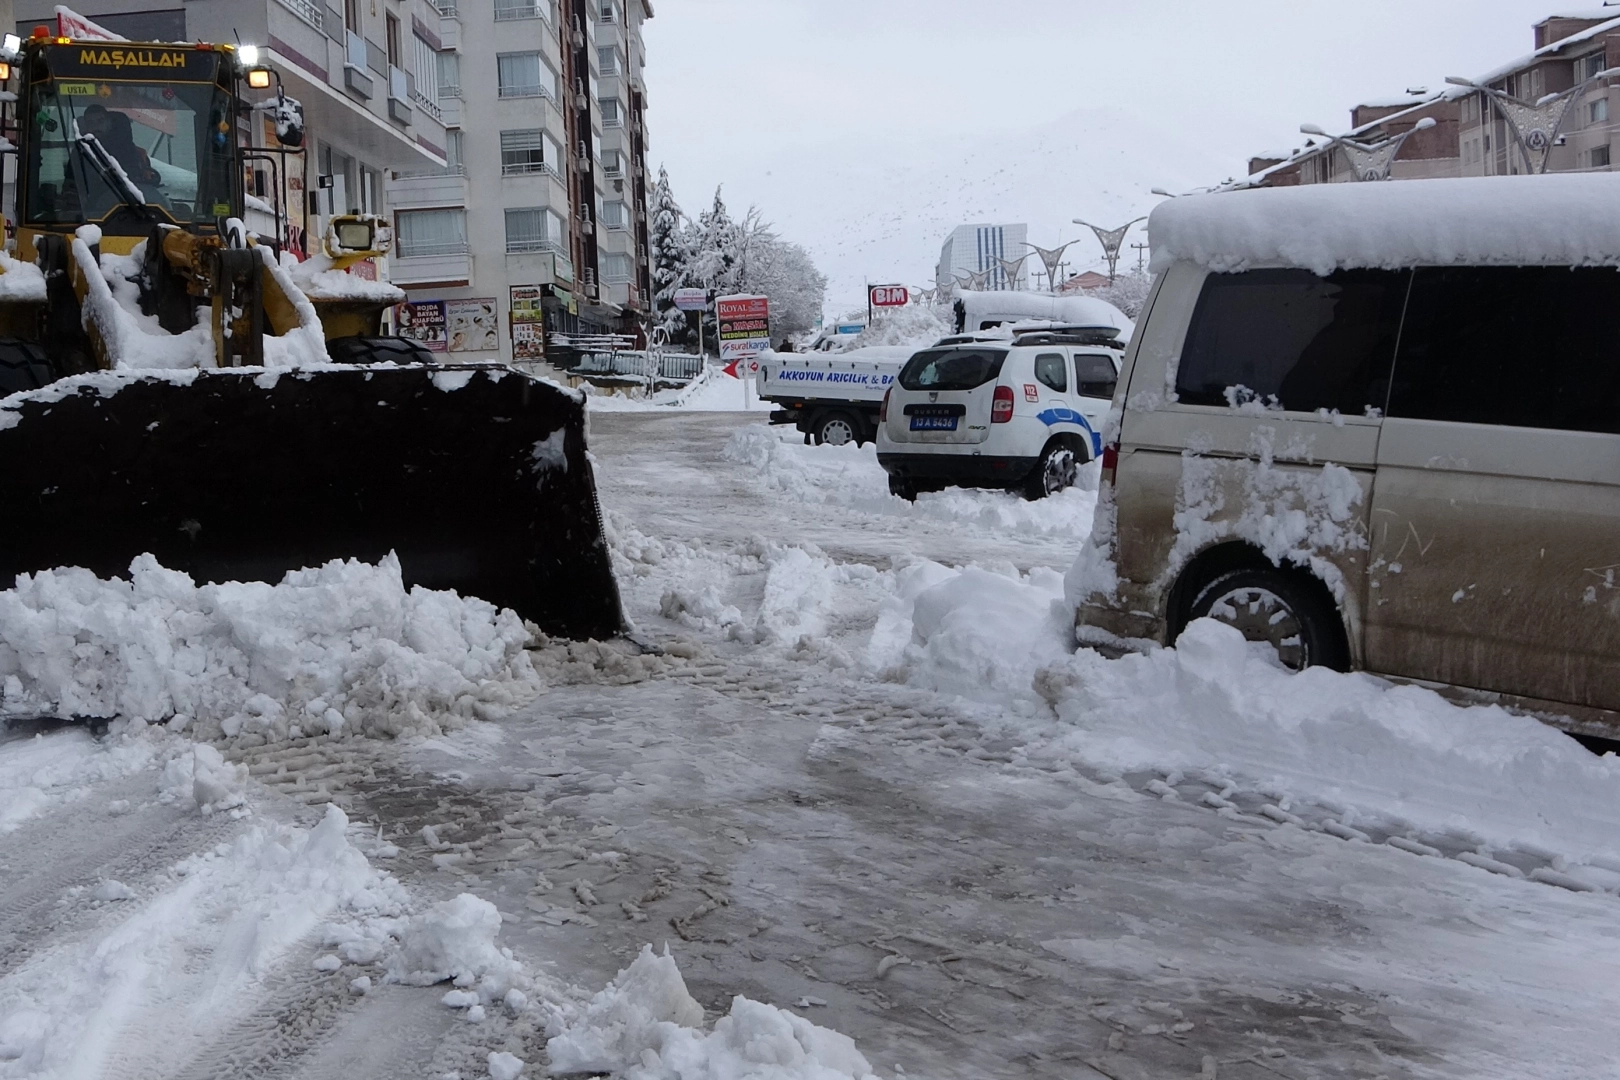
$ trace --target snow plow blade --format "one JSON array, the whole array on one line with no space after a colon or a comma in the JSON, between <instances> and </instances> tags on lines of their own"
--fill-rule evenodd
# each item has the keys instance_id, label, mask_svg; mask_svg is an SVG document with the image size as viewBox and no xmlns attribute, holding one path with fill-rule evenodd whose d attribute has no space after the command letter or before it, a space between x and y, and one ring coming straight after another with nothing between
<instances>
[{"instance_id":1,"label":"snow plow blade","mask_svg":"<svg viewBox=\"0 0 1620 1080\"><path fill-rule=\"evenodd\" d=\"M278 581L285 572L346 557L371 562L397 552L406 584L449 590L511 608L554 637L606 639L622 632L623 620L586 450L584 404L567 391L497 365L462 366L124 372L81 375L0 402L0 588L10 587L16 574L66 566L86 567L103 577L125 576L132 559L145 552L201 582Z\"/></svg>"}]
</instances>

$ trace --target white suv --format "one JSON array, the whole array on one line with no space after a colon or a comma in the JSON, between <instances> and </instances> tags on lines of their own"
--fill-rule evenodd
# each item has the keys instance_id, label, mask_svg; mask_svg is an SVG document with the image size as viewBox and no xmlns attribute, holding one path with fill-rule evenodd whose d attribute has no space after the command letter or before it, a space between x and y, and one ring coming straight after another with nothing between
<instances>
[{"instance_id":1,"label":"white suv","mask_svg":"<svg viewBox=\"0 0 1620 1080\"><path fill-rule=\"evenodd\" d=\"M1035 500L1073 485L1078 467L1101 454L1100 432L1114 394L1123 348L1116 327L1067 327L1018 335L1010 343L979 341L937 346L917 353L908 361L884 399L877 432L877 454L894 494L911 499L921 492L950 486L1015 488Z\"/></svg>"}]
</instances>

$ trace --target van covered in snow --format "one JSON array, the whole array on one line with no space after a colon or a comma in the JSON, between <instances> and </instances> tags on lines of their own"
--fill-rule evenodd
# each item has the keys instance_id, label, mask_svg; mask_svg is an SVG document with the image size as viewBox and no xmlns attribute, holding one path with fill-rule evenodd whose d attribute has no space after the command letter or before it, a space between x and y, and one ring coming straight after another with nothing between
<instances>
[{"instance_id":1,"label":"van covered in snow","mask_svg":"<svg viewBox=\"0 0 1620 1080\"><path fill-rule=\"evenodd\" d=\"M1119 338L1124 341L1130 337L1134 324L1111 304L1096 298L1010 291L961 292L954 301L955 333L964 334L1022 324L1039 323L1094 327L1112 327L1120 331Z\"/></svg>"},{"instance_id":2,"label":"van covered in snow","mask_svg":"<svg viewBox=\"0 0 1620 1080\"><path fill-rule=\"evenodd\" d=\"M1105 437L1103 490L1093 536L1068 579L1081 642L1173 642L1192 619L1213 616L1274 647L1285 665L1354 668L1477 691L1562 717L1560 725L1615 733L1620 689L1620 175L1596 174L1308 186L1211 194L1165 202L1151 218L1156 284L1126 358Z\"/></svg>"}]
</instances>

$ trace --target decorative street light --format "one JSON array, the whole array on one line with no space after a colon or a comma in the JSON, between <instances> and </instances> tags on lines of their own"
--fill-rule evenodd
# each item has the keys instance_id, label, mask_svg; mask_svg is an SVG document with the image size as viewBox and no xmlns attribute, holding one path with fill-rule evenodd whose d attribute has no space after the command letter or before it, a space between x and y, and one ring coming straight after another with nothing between
<instances>
[{"instance_id":1,"label":"decorative street light","mask_svg":"<svg viewBox=\"0 0 1620 1080\"><path fill-rule=\"evenodd\" d=\"M986 291L989 279L993 270L985 270L981 271L970 271L965 274L958 274L954 277L962 291Z\"/></svg>"},{"instance_id":2,"label":"decorative street light","mask_svg":"<svg viewBox=\"0 0 1620 1080\"><path fill-rule=\"evenodd\" d=\"M1424 117L1407 131L1375 143L1364 143L1349 138L1330 136L1318 126L1309 124L1300 127L1302 133L1328 139L1326 149L1330 154L1336 147L1345 154L1357 181L1377 182L1391 179L1394 160L1407 139L1417 132L1434 128L1437 122L1431 117Z\"/></svg>"},{"instance_id":3,"label":"decorative street light","mask_svg":"<svg viewBox=\"0 0 1620 1080\"><path fill-rule=\"evenodd\" d=\"M1066 249L1078 241L1069 241L1054 249L1045 249L1026 241L1025 245L1038 255L1045 266L1048 274L1049 289L1053 292L1057 291L1056 275L1060 268L1062 256Z\"/></svg>"},{"instance_id":4,"label":"decorative street light","mask_svg":"<svg viewBox=\"0 0 1620 1080\"><path fill-rule=\"evenodd\" d=\"M1130 227L1147 218L1139 217L1116 229L1109 230L1091 224L1080 219L1074 219L1074 223L1087 226L1094 232L1102 246L1109 269L1109 278L1111 283L1117 278L1117 265L1125 237Z\"/></svg>"},{"instance_id":5,"label":"decorative street light","mask_svg":"<svg viewBox=\"0 0 1620 1080\"><path fill-rule=\"evenodd\" d=\"M1551 150L1556 144L1573 106L1594 83L1620 75L1620 68L1610 68L1593 75L1571 89L1544 97L1533 103L1524 101L1503 91L1459 77L1447 77L1447 83L1478 91L1491 99L1511 130L1532 174L1545 174L1549 162Z\"/></svg>"},{"instance_id":6,"label":"decorative street light","mask_svg":"<svg viewBox=\"0 0 1620 1080\"><path fill-rule=\"evenodd\" d=\"M1030 253L1026 252L1025 254L1014 259L996 258L996 262L1003 275L1004 287L1006 291L1018 291L1018 279L1022 273L1023 264L1027 259Z\"/></svg>"}]
</instances>

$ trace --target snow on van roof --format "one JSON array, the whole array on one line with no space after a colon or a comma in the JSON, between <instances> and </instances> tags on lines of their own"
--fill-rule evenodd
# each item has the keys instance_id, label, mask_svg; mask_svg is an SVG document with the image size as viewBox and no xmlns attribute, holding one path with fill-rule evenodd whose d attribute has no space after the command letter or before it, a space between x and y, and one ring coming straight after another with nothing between
<instances>
[{"instance_id":1,"label":"snow on van roof","mask_svg":"<svg viewBox=\"0 0 1620 1080\"><path fill-rule=\"evenodd\" d=\"M1115 306L1099 298L1087 296L1057 296L1047 293L1007 291L961 292L956 299L964 305L969 328L976 328L978 323L992 319L1004 322L1013 322L1031 319L1059 322L1068 325L1109 326L1118 328L1127 338L1134 329L1134 323Z\"/></svg>"},{"instance_id":2,"label":"snow on van roof","mask_svg":"<svg viewBox=\"0 0 1620 1080\"><path fill-rule=\"evenodd\" d=\"M1397 268L1427 265L1620 265L1620 175L1601 173L1327 184L1231 191L1169 199L1154 210L1149 223L1155 273L1186 260L1223 273L1258 266L1294 266L1324 275L1345 268Z\"/></svg>"}]
</instances>

